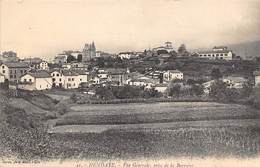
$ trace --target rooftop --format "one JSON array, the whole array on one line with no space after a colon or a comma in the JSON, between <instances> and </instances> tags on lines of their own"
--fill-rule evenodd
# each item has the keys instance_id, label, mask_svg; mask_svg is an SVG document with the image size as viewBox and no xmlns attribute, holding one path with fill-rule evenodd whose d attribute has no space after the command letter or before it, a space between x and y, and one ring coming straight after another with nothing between
<instances>
[{"instance_id":1,"label":"rooftop","mask_svg":"<svg viewBox=\"0 0 260 167\"><path fill-rule=\"evenodd\" d=\"M29 68L29 65L27 63L21 62L4 62L6 63L2 63L5 64L7 67L12 68Z\"/></svg>"},{"instance_id":2,"label":"rooftop","mask_svg":"<svg viewBox=\"0 0 260 167\"><path fill-rule=\"evenodd\" d=\"M206 54L219 53L228 53L233 51L229 50L209 50L207 51L199 51L196 53L201 54Z\"/></svg>"},{"instance_id":3,"label":"rooftop","mask_svg":"<svg viewBox=\"0 0 260 167\"><path fill-rule=\"evenodd\" d=\"M77 72L69 70L64 70L63 73L64 76L78 76L79 74Z\"/></svg>"},{"instance_id":4,"label":"rooftop","mask_svg":"<svg viewBox=\"0 0 260 167\"><path fill-rule=\"evenodd\" d=\"M51 76L48 72L44 71L39 71L35 72L30 72L24 75L30 75L36 78L50 78Z\"/></svg>"}]
</instances>

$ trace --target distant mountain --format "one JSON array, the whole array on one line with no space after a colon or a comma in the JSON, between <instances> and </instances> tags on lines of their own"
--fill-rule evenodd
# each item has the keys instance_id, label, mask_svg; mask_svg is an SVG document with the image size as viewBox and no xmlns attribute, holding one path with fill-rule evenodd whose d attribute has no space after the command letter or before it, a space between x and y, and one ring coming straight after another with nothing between
<instances>
[{"instance_id":1,"label":"distant mountain","mask_svg":"<svg viewBox=\"0 0 260 167\"><path fill-rule=\"evenodd\" d=\"M260 41L255 41L251 42L246 42L237 44L233 44L227 45L237 56L241 56L243 58L249 58L256 57L260 57Z\"/></svg>"}]
</instances>

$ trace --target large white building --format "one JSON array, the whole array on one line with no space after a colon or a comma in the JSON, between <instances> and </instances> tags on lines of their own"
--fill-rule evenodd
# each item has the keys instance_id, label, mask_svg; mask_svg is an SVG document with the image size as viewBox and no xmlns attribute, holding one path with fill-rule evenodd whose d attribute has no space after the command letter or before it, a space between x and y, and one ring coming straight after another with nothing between
<instances>
[{"instance_id":1,"label":"large white building","mask_svg":"<svg viewBox=\"0 0 260 167\"><path fill-rule=\"evenodd\" d=\"M207 51L202 51L198 52L199 58L204 58L218 60L216 59L223 60L232 60L233 58L233 52L226 47L222 47L224 46L220 47L215 47L211 50Z\"/></svg>"},{"instance_id":2,"label":"large white building","mask_svg":"<svg viewBox=\"0 0 260 167\"><path fill-rule=\"evenodd\" d=\"M21 76L20 85L19 83L18 88L28 90L44 90L51 89L52 87L52 80L51 76L48 72L44 71L39 71L35 72L30 72Z\"/></svg>"}]
</instances>

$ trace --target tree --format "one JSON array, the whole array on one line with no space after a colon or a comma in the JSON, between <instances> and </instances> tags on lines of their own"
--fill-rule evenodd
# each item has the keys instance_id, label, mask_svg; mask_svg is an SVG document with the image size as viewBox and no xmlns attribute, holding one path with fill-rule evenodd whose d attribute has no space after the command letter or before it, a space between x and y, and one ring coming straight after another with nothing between
<instances>
[{"instance_id":1,"label":"tree","mask_svg":"<svg viewBox=\"0 0 260 167\"><path fill-rule=\"evenodd\" d=\"M79 54L77 57L77 62L82 62L82 58L83 58L82 54Z\"/></svg>"},{"instance_id":2,"label":"tree","mask_svg":"<svg viewBox=\"0 0 260 167\"><path fill-rule=\"evenodd\" d=\"M68 55L67 59L67 63L70 63L76 60L74 56L70 55Z\"/></svg>"},{"instance_id":3,"label":"tree","mask_svg":"<svg viewBox=\"0 0 260 167\"><path fill-rule=\"evenodd\" d=\"M222 75L219 69L213 68L211 72L211 75L212 79L218 79L222 77Z\"/></svg>"},{"instance_id":4,"label":"tree","mask_svg":"<svg viewBox=\"0 0 260 167\"><path fill-rule=\"evenodd\" d=\"M189 53L186 49L186 48L185 44L181 44L179 48L178 49L178 55L183 56L189 56Z\"/></svg>"},{"instance_id":5,"label":"tree","mask_svg":"<svg viewBox=\"0 0 260 167\"><path fill-rule=\"evenodd\" d=\"M191 93L194 95L199 96L203 94L204 92L203 86L198 84L194 84L193 86L192 84Z\"/></svg>"},{"instance_id":6,"label":"tree","mask_svg":"<svg viewBox=\"0 0 260 167\"><path fill-rule=\"evenodd\" d=\"M177 56L177 52L173 50L169 52L171 53L170 54L174 57L175 57Z\"/></svg>"},{"instance_id":7,"label":"tree","mask_svg":"<svg viewBox=\"0 0 260 167\"><path fill-rule=\"evenodd\" d=\"M248 82L246 83L245 84L244 82L243 87L240 91L240 98L245 98L249 97L253 90L253 86L252 83Z\"/></svg>"},{"instance_id":8,"label":"tree","mask_svg":"<svg viewBox=\"0 0 260 167\"><path fill-rule=\"evenodd\" d=\"M181 44L179 48L178 49L178 53L181 54L185 53L187 51L186 48L185 44Z\"/></svg>"},{"instance_id":9,"label":"tree","mask_svg":"<svg viewBox=\"0 0 260 167\"><path fill-rule=\"evenodd\" d=\"M156 90L154 89L156 88L152 88L150 89L146 90L148 89L144 90L142 97L143 96L145 98L153 98L162 96L163 95Z\"/></svg>"},{"instance_id":10,"label":"tree","mask_svg":"<svg viewBox=\"0 0 260 167\"><path fill-rule=\"evenodd\" d=\"M239 95L238 90L234 88L228 88L226 83L225 83L222 81L218 80L213 83L210 89L210 91L209 96L213 99L217 101L224 102L234 102L238 99Z\"/></svg>"},{"instance_id":11,"label":"tree","mask_svg":"<svg viewBox=\"0 0 260 167\"><path fill-rule=\"evenodd\" d=\"M100 68L104 68L105 64L105 61L103 57L99 57L97 58L95 64L96 62L96 66L98 66Z\"/></svg>"},{"instance_id":12,"label":"tree","mask_svg":"<svg viewBox=\"0 0 260 167\"><path fill-rule=\"evenodd\" d=\"M181 85L179 84L177 84L172 81L171 81L167 89L169 97L170 96L175 96L179 97L181 89Z\"/></svg>"},{"instance_id":13,"label":"tree","mask_svg":"<svg viewBox=\"0 0 260 167\"><path fill-rule=\"evenodd\" d=\"M227 90L227 86L226 83L225 83L222 81L218 80L216 81L211 85L209 95L212 99L219 101L225 101L225 91Z\"/></svg>"},{"instance_id":14,"label":"tree","mask_svg":"<svg viewBox=\"0 0 260 167\"><path fill-rule=\"evenodd\" d=\"M168 54L168 51L166 50L158 50L157 53L158 55L163 54Z\"/></svg>"}]
</instances>

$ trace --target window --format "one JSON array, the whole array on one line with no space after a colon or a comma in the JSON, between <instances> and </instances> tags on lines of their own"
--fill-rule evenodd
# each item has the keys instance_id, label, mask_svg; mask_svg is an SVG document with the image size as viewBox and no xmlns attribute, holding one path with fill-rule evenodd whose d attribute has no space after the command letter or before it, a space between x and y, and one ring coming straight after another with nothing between
<instances>
[{"instance_id":1,"label":"window","mask_svg":"<svg viewBox=\"0 0 260 167\"><path fill-rule=\"evenodd\" d=\"M10 70L10 74L12 74L12 70Z\"/></svg>"},{"instance_id":2,"label":"window","mask_svg":"<svg viewBox=\"0 0 260 167\"><path fill-rule=\"evenodd\" d=\"M23 70L20 70L20 73L23 73Z\"/></svg>"},{"instance_id":3,"label":"window","mask_svg":"<svg viewBox=\"0 0 260 167\"><path fill-rule=\"evenodd\" d=\"M60 77L59 81L61 82L62 81Z\"/></svg>"},{"instance_id":4,"label":"window","mask_svg":"<svg viewBox=\"0 0 260 167\"><path fill-rule=\"evenodd\" d=\"M54 77L55 75L53 72L52 76Z\"/></svg>"},{"instance_id":5,"label":"window","mask_svg":"<svg viewBox=\"0 0 260 167\"><path fill-rule=\"evenodd\" d=\"M216 54L217 58L219 55L220 54Z\"/></svg>"},{"instance_id":6,"label":"window","mask_svg":"<svg viewBox=\"0 0 260 167\"><path fill-rule=\"evenodd\" d=\"M3 70L3 73L5 73L5 70Z\"/></svg>"},{"instance_id":7,"label":"window","mask_svg":"<svg viewBox=\"0 0 260 167\"><path fill-rule=\"evenodd\" d=\"M30 80L29 78L29 82L32 82L31 78Z\"/></svg>"},{"instance_id":8,"label":"window","mask_svg":"<svg viewBox=\"0 0 260 167\"><path fill-rule=\"evenodd\" d=\"M14 72L16 75L16 70Z\"/></svg>"},{"instance_id":9,"label":"window","mask_svg":"<svg viewBox=\"0 0 260 167\"><path fill-rule=\"evenodd\" d=\"M57 77L59 77L59 74L56 74Z\"/></svg>"},{"instance_id":10,"label":"window","mask_svg":"<svg viewBox=\"0 0 260 167\"><path fill-rule=\"evenodd\" d=\"M25 80L24 78L24 82L27 82L26 78Z\"/></svg>"},{"instance_id":11,"label":"window","mask_svg":"<svg viewBox=\"0 0 260 167\"><path fill-rule=\"evenodd\" d=\"M82 79L79 80L82 81Z\"/></svg>"},{"instance_id":12,"label":"window","mask_svg":"<svg viewBox=\"0 0 260 167\"><path fill-rule=\"evenodd\" d=\"M14 75L14 78L16 78L16 75Z\"/></svg>"},{"instance_id":13,"label":"window","mask_svg":"<svg viewBox=\"0 0 260 167\"><path fill-rule=\"evenodd\" d=\"M68 78L68 81L71 81L71 78Z\"/></svg>"},{"instance_id":14,"label":"window","mask_svg":"<svg viewBox=\"0 0 260 167\"><path fill-rule=\"evenodd\" d=\"M10 78L13 78L13 75L10 75Z\"/></svg>"},{"instance_id":15,"label":"window","mask_svg":"<svg viewBox=\"0 0 260 167\"><path fill-rule=\"evenodd\" d=\"M24 70L24 73L28 72L26 71L28 70Z\"/></svg>"},{"instance_id":16,"label":"window","mask_svg":"<svg viewBox=\"0 0 260 167\"><path fill-rule=\"evenodd\" d=\"M2 66L2 69L6 68L4 67L6 66Z\"/></svg>"},{"instance_id":17,"label":"window","mask_svg":"<svg viewBox=\"0 0 260 167\"><path fill-rule=\"evenodd\" d=\"M55 82L55 78L52 78L52 81Z\"/></svg>"},{"instance_id":18,"label":"window","mask_svg":"<svg viewBox=\"0 0 260 167\"><path fill-rule=\"evenodd\" d=\"M225 56L228 56L226 52Z\"/></svg>"},{"instance_id":19,"label":"window","mask_svg":"<svg viewBox=\"0 0 260 167\"><path fill-rule=\"evenodd\" d=\"M72 78L72 81L74 81L74 78Z\"/></svg>"}]
</instances>

